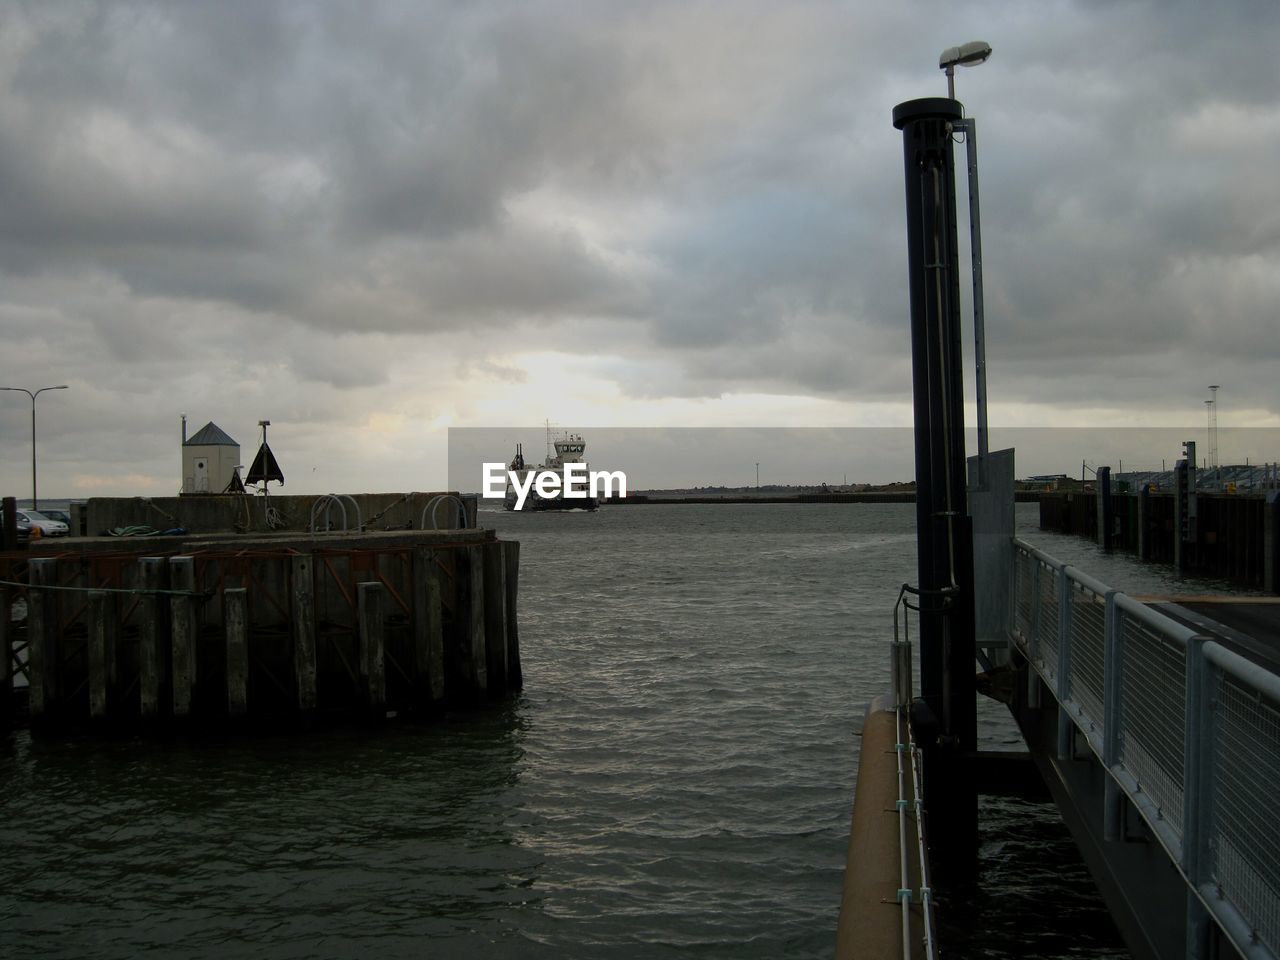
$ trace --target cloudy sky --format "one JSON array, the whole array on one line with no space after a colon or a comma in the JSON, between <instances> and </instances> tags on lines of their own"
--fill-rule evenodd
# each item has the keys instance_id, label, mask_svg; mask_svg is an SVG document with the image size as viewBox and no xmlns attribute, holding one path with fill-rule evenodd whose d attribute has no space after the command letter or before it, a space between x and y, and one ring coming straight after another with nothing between
<instances>
[{"instance_id":1,"label":"cloudy sky","mask_svg":"<svg viewBox=\"0 0 1280 960\"><path fill-rule=\"evenodd\" d=\"M219 424L251 458L262 418L293 493L427 489L444 485L447 429L555 422L578 428L694 426L896 426L911 423L901 141L889 118L897 101L946 92L936 61L942 48L980 37L994 46L991 62L957 75L957 95L980 121L989 375L994 446L1001 426L1205 424L1206 385L1219 382L1223 426L1280 426L1277 308L1280 303L1280 7L1270 2L845 3L707 2L50 3L3 0L0 25L0 386L70 385L38 399L43 496L170 495L180 487L180 417ZM20 393L0 393L0 493L30 495L30 402Z\"/></svg>"}]
</instances>

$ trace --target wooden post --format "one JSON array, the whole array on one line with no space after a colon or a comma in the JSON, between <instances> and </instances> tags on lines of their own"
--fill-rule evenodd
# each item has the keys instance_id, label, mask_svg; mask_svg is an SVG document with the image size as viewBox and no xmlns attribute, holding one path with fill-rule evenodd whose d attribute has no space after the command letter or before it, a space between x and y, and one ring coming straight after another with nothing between
<instances>
[{"instance_id":1,"label":"wooden post","mask_svg":"<svg viewBox=\"0 0 1280 960\"><path fill-rule=\"evenodd\" d=\"M188 717L191 713L193 690L196 682L196 621L194 596L170 595L172 667L172 700L173 716L183 718ZM172 590L194 592L194 561L191 556L169 558L170 583Z\"/></svg>"},{"instance_id":2,"label":"wooden post","mask_svg":"<svg viewBox=\"0 0 1280 960\"><path fill-rule=\"evenodd\" d=\"M357 605L359 621L359 633L361 676L365 690L367 707L371 715L377 715L385 710L385 674L384 629L382 610L383 589L381 582L361 582L357 587Z\"/></svg>"},{"instance_id":3,"label":"wooden post","mask_svg":"<svg viewBox=\"0 0 1280 960\"><path fill-rule=\"evenodd\" d=\"M1151 556L1151 501L1150 484L1144 483L1138 491L1137 508L1137 553L1140 560L1149 560Z\"/></svg>"},{"instance_id":4,"label":"wooden post","mask_svg":"<svg viewBox=\"0 0 1280 960\"><path fill-rule=\"evenodd\" d=\"M159 593L144 593L139 606L139 701L140 715L144 720L154 718L158 713L160 698L161 679L165 672L162 658L161 635L161 603ZM145 591L157 591L163 588L166 560L161 557L145 557L140 559L140 572L141 588Z\"/></svg>"},{"instance_id":5,"label":"wooden post","mask_svg":"<svg viewBox=\"0 0 1280 960\"><path fill-rule=\"evenodd\" d=\"M107 615L107 596L105 592L96 590L89 593L86 615L87 631L89 695L89 711L91 719L97 721L105 720L108 712Z\"/></svg>"},{"instance_id":6,"label":"wooden post","mask_svg":"<svg viewBox=\"0 0 1280 960\"><path fill-rule=\"evenodd\" d=\"M516 541L504 541L502 546L506 572L505 580L506 594L507 659L507 677L509 688L515 693L523 688L522 664L520 656L517 612L520 544Z\"/></svg>"},{"instance_id":7,"label":"wooden post","mask_svg":"<svg viewBox=\"0 0 1280 960\"><path fill-rule=\"evenodd\" d=\"M243 717L247 711L247 688L249 667L247 645L247 589L241 587L224 590L224 609L226 650L227 708L229 716L233 718Z\"/></svg>"},{"instance_id":8,"label":"wooden post","mask_svg":"<svg viewBox=\"0 0 1280 960\"><path fill-rule=\"evenodd\" d=\"M1263 522L1263 567L1264 591L1274 594L1280 593L1280 491L1270 491L1266 495L1263 507L1264 511Z\"/></svg>"},{"instance_id":9,"label":"wooden post","mask_svg":"<svg viewBox=\"0 0 1280 960\"><path fill-rule=\"evenodd\" d=\"M412 608L415 685L419 702L432 703L440 701L444 694L443 634L441 575L435 552L420 546L413 551L413 571Z\"/></svg>"},{"instance_id":10,"label":"wooden post","mask_svg":"<svg viewBox=\"0 0 1280 960\"><path fill-rule=\"evenodd\" d=\"M33 720L51 719L56 712L58 697L59 638L57 604L52 592L35 588L42 585L56 582L56 560L52 558L38 558L28 561L28 595L28 621L29 709Z\"/></svg>"},{"instance_id":11,"label":"wooden post","mask_svg":"<svg viewBox=\"0 0 1280 960\"><path fill-rule=\"evenodd\" d=\"M13 551L17 549L16 507L16 499L12 497L3 497L0 501L0 551Z\"/></svg>"},{"instance_id":12,"label":"wooden post","mask_svg":"<svg viewBox=\"0 0 1280 960\"><path fill-rule=\"evenodd\" d=\"M487 685L491 696L500 697L507 693L507 643L505 567L502 542L493 542L482 547L484 595L484 637Z\"/></svg>"},{"instance_id":13,"label":"wooden post","mask_svg":"<svg viewBox=\"0 0 1280 960\"><path fill-rule=\"evenodd\" d=\"M12 649L13 634L11 616L12 599L11 590L8 586L0 585L0 730L6 730L12 725L13 715L13 695L14 661Z\"/></svg>"},{"instance_id":14,"label":"wooden post","mask_svg":"<svg viewBox=\"0 0 1280 960\"><path fill-rule=\"evenodd\" d=\"M295 690L298 710L303 713L314 711L317 706L316 630L313 563L312 555L305 554L293 557L291 566L293 659Z\"/></svg>"},{"instance_id":15,"label":"wooden post","mask_svg":"<svg viewBox=\"0 0 1280 960\"><path fill-rule=\"evenodd\" d=\"M464 677L473 694L482 695L487 691L487 658L484 640L484 564L480 545L463 548L459 574L462 589L459 606L461 656Z\"/></svg>"}]
</instances>

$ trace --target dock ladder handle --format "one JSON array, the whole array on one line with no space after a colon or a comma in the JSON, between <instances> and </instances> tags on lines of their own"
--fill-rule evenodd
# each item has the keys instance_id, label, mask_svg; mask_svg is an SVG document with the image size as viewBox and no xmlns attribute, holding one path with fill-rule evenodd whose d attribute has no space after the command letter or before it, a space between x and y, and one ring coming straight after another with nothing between
<instances>
[{"instance_id":1,"label":"dock ladder handle","mask_svg":"<svg viewBox=\"0 0 1280 960\"><path fill-rule=\"evenodd\" d=\"M467 525L466 507L461 498L454 494L439 494L434 497L424 506L420 521L420 528L425 530L428 510L430 511L432 525L430 529L436 530L441 529L438 522L437 511L440 506L449 501L457 503L459 514L458 529L466 529Z\"/></svg>"},{"instance_id":2,"label":"dock ladder handle","mask_svg":"<svg viewBox=\"0 0 1280 960\"><path fill-rule=\"evenodd\" d=\"M312 505L310 521L310 531L313 535L316 531L316 522L321 506L325 507L324 519L326 530L329 529L332 506L337 505L342 513L342 531L347 531L347 514L345 506L342 501L346 500L350 502L355 512L358 532L364 530L359 505L351 495L346 494L340 495L331 493L318 498Z\"/></svg>"}]
</instances>

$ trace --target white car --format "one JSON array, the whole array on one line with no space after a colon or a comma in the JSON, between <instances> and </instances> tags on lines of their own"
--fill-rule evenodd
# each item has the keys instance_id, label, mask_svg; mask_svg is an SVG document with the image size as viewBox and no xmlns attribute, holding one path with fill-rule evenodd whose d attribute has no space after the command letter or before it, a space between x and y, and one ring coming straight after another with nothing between
<instances>
[{"instance_id":1,"label":"white car","mask_svg":"<svg viewBox=\"0 0 1280 960\"><path fill-rule=\"evenodd\" d=\"M33 527L40 529L42 537L68 536L69 529L66 523L46 517L37 511L29 510L16 510L19 525L25 520Z\"/></svg>"}]
</instances>

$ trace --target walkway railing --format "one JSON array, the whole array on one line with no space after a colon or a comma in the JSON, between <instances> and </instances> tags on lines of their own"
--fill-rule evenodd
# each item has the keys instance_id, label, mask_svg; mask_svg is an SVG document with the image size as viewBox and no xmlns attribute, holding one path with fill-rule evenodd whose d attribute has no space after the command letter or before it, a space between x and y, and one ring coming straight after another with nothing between
<instances>
[{"instance_id":1,"label":"walkway railing","mask_svg":"<svg viewBox=\"0 0 1280 960\"><path fill-rule=\"evenodd\" d=\"M1059 756L1070 757L1078 729L1107 772L1105 823L1106 840L1120 840L1124 799L1137 811L1189 885L1192 924L1203 923L1209 914L1245 958L1280 957L1280 677L1020 540L1015 540L1010 630L1014 641L1055 697L1060 708Z\"/></svg>"}]
</instances>

